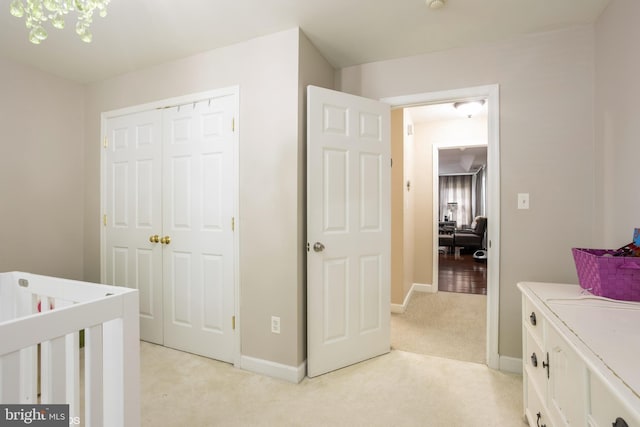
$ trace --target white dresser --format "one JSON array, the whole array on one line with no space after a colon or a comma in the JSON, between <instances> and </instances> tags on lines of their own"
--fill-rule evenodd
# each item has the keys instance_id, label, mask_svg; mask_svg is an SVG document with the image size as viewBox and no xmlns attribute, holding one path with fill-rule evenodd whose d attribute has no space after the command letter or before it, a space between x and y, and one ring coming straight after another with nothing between
<instances>
[{"instance_id":1,"label":"white dresser","mask_svg":"<svg viewBox=\"0 0 640 427\"><path fill-rule=\"evenodd\" d=\"M545 427L571 426L582 427L640 427L640 303L608 300L587 294L577 285L523 282L517 285L522 294L523 334L523 376L525 413L530 426Z\"/></svg>"}]
</instances>

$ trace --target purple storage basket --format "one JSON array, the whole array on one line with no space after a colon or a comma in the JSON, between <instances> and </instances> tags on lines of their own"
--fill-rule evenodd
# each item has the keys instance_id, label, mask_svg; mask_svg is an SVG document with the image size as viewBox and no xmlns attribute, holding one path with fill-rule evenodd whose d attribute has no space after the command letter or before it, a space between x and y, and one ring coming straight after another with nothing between
<instances>
[{"instance_id":1,"label":"purple storage basket","mask_svg":"<svg viewBox=\"0 0 640 427\"><path fill-rule=\"evenodd\" d=\"M640 301L640 257L602 256L608 254L612 255L617 252L613 250L572 248L572 252L576 266L580 286L595 295L618 300L635 301Z\"/></svg>"}]
</instances>

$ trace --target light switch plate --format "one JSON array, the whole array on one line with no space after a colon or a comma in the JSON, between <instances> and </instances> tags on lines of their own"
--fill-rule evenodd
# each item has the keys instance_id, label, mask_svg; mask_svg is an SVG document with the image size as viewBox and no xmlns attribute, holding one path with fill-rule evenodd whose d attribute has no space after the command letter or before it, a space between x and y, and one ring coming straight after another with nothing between
<instances>
[{"instance_id":1,"label":"light switch plate","mask_svg":"<svg viewBox=\"0 0 640 427\"><path fill-rule=\"evenodd\" d=\"M518 209L529 209L529 193L518 193Z\"/></svg>"}]
</instances>

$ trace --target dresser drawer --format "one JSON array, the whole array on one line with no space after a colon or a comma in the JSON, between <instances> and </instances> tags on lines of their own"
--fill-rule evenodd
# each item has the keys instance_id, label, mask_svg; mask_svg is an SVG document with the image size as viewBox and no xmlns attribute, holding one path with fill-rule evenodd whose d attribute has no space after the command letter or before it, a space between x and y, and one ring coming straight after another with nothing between
<instances>
[{"instance_id":1,"label":"dresser drawer","mask_svg":"<svg viewBox=\"0 0 640 427\"><path fill-rule=\"evenodd\" d=\"M525 297L524 302L523 321L526 326L526 329L531 333L538 343L543 343L543 338L544 320L543 316L529 299Z\"/></svg>"},{"instance_id":2,"label":"dresser drawer","mask_svg":"<svg viewBox=\"0 0 640 427\"><path fill-rule=\"evenodd\" d=\"M543 366L543 362L546 362L546 353L542 350L537 341L530 332L527 332L525 337L526 351L523 358L526 371L530 383L534 383L534 387L538 390L541 395L546 396L547 378L547 374L546 370Z\"/></svg>"},{"instance_id":3,"label":"dresser drawer","mask_svg":"<svg viewBox=\"0 0 640 427\"><path fill-rule=\"evenodd\" d=\"M542 402L542 399L535 387L529 380L527 383L527 399L525 413L529 426L549 427L553 427L550 420L547 409Z\"/></svg>"},{"instance_id":4,"label":"dresser drawer","mask_svg":"<svg viewBox=\"0 0 640 427\"><path fill-rule=\"evenodd\" d=\"M590 398L591 408L589 416L589 422L594 427L612 427L618 418L623 419L629 427L640 426L640 419L636 413L634 414L624 406L620 400L609 389L599 378L592 374L590 377L590 390L591 388ZM637 404L640 405L640 398Z\"/></svg>"}]
</instances>

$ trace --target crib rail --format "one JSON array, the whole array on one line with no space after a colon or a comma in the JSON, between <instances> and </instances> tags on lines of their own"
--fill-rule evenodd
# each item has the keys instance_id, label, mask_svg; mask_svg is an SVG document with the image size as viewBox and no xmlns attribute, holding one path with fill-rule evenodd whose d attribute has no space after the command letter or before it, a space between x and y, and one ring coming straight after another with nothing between
<instances>
[{"instance_id":1,"label":"crib rail","mask_svg":"<svg viewBox=\"0 0 640 427\"><path fill-rule=\"evenodd\" d=\"M0 404L69 404L71 419L86 426L136 426L140 424L138 292L128 288L107 286L18 272L0 274L0 367ZM79 346L80 331L84 331L84 356L81 361Z\"/></svg>"}]
</instances>

